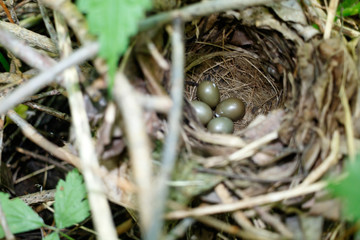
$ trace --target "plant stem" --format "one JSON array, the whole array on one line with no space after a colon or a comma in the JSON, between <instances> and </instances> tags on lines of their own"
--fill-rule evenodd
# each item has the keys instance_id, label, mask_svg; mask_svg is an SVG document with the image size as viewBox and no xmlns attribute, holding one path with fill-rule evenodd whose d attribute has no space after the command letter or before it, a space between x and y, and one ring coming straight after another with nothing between
<instances>
[{"instance_id":1,"label":"plant stem","mask_svg":"<svg viewBox=\"0 0 360 240\"><path fill-rule=\"evenodd\" d=\"M140 22L139 27L140 31L148 30L154 27L159 27L169 22L178 17L185 21L189 21L194 18L208 15L219 12L223 12L229 10L243 9L250 6L270 4L270 3L279 2L279 0L225 0L227 1L219 0L214 0L210 1L203 1L199 3L193 4L182 8L167 12L160 13L156 15L149 17L145 19Z\"/></svg>"},{"instance_id":2,"label":"plant stem","mask_svg":"<svg viewBox=\"0 0 360 240\"><path fill-rule=\"evenodd\" d=\"M184 65L185 59L183 34L184 32L182 19L176 18L173 23L172 42L172 61L173 63L171 75L171 96L173 103L172 107L171 107L168 119L169 130L165 141L162 159L161 171L156 181L156 198L155 205L153 209L151 228L145 237L146 240L160 239L163 223L163 216L166 205L166 201L169 190L166 183L169 181L177 156L177 150L182 124L183 101L184 83Z\"/></svg>"},{"instance_id":3,"label":"plant stem","mask_svg":"<svg viewBox=\"0 0 360 240\"><path fill-rule=\"evenodd\" d=\"M117 236L109 204L106 195L106 190L101 178L98 173L100 170L100 166L91 136L89 122L85 108L84 98L80 90L78 73L75 67L68 68L63 74L69 101L72 118L72 123L74 127L76 138L76 142L79 152L82 170L88 194L89 203L95 228L98 234L97 238L101 240L117 240ZM60 14L59 12L55 12L55 23L58 34L59 48L65 58L70 55L72 50L71 46L71 42L64 18Z\"/></svg>"}]
</instances>

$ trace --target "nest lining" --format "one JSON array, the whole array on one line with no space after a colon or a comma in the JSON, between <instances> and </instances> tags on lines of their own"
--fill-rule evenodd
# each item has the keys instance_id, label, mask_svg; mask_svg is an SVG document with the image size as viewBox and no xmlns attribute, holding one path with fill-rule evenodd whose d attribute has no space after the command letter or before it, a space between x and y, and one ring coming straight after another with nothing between
<instances>
[{"instance_id":1,"label":"nest lining","mask_svg":"<svg viewBox=\"0 0 360 240\"><path fill-rule=\"evenodd\" d=\"M186 55L187 65L185 69L186 77L185 97L190 101L197 100L196 95L196 90L199 83L206 80L214 82L219 88L221 101L231 97L239 98L245 103L246 107L245 116L234 123L235 134L244 129L260 114L265 115L272 110L284 107L283 84L282 77L278 77L286 71L278 72L279 66L281 70L287 69L291 71L289 66L293 66L293 63L288 63L290 53L292 49L283 49L290 44L275 32L263 31L254 28L243 26L238 22L235 22L219 17L214 22L214 16L199 20L197 28L201 29L205 28L204 32L191 31L191 26L186 27L188 36ZM210 21L212 27L208 26ZM242 43L239 38L243 40ZM272 56L275 58L268 58Z\"/></svg>"},{"instance_id":2,"label":"nest lining","mask_svg":"<svg viewBox=\"0 0 360 240\"><path fill-rule=\"evenodd\" d=\"M231 97L240 98L246 105L246 113L243 119L235 122L235 131L239 130L245 127L259 114L264 114L268 112L272 109L280 107L280 92L279 87L271 77L266 75L261 71L260 61L247 54L235 51L222 51L213 53L210 59L204 57L204 61L199 63L195 68L190 70L187 75L188 81L194 84L187 85L185 93L188 100L196 100L196 87L201 81L208 80L214 82L219 87L221 101Z\"/></svg>"}]
</instances>

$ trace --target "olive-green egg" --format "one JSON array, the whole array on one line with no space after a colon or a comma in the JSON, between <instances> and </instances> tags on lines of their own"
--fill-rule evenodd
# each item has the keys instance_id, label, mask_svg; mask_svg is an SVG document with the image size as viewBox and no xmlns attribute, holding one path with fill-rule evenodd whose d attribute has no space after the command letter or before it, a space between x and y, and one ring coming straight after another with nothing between
<instances>
[{"instance_id":1,"label":"olive-green egg","mask_svg":"<svg viewBox=\"0 0 360 240\"><path fill-rule=\"evenodd\" d=\"M200 101L202 101L207 104L212 108L216 107L220 100L220 95L219 90L215 83L214 83L210 81L204 81L200 83L197 89L197 96Z\"/></svg>"},{"instance_id":2,"label":"olive-green egg","mask_svg":"<svg viewBox=\"0 0 360 240\"><path fill-rule=\"evenodd\" d=\"M234 121L240 120L245 114L245 105L240 99L234 98L228 98L217 105L215 112L217 117L227 117Z\"/></svg>"},{"instance_id":3,"label":"olive-green egg","mask_svg":"<svg viewBox=\"0 0 360 240\"><path fill-rule=\"evenodd\" d=\"M232 120L226 117L218 117L220 118L215 118L210 121L207 126L208 130L213 133L233 133L234 129L234 124Z\"/></svg>"},{"instance_id":4,"label":"olive-green egg","mask_svg":"<svg viewBox=\"0 0 360 240\"><path fill-rule=\"evenodd\" d=\"M206 125L211 119L213 117L213 113L211 109L206 103L199 101L192 101L191 103L193 107L195 110L197 116L202 124Z\"/></svg>"}]
</instances>

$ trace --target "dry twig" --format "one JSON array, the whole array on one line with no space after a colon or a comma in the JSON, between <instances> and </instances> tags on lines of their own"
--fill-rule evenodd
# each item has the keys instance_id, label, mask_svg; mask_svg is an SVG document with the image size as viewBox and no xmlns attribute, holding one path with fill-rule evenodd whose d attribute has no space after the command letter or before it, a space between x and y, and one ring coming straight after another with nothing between
<instances>
[{"instance_id":1,"label":"dry twig","mask_svg":"<svg viewBox=\"0 0 360 240\"><path fill-rule=\"evenodd\" d=\"M14 35L8 30L0 24L0 43L10 51L16 56L22 60L27 64L32 67L42 70L46 70L55 64L56 62L48 56L39 53L33 48L22 41Z\"/></svg>"},{"instance_id":2,"label":"dry twig","mask_svg":"<svg viewBox=\"0 0 360 240\"><path fill-rule=\"evenodd\" d=\"M328 171L330 167L336 164L339 158L338 153L339 155L340 141L340 135L338 131L335 131L331 142L331 151L327 158L321 163L321 165L311 172L301 184L301 186L308 186L308 185L313 183L320 178Z\"/></svg>"},{"instance_id":3,"label":"dry twig","mask_svg":"<svg viewBox=\"0 0 360 240\"><path fill-rule=\"evenodd\" d=\"M116 240L117 236L109 204L106 197L105 188L100 176L95 173L99 171L99 164L91 136L89 122L86 112L82 94L80 90L78 73L75 67L72 67L64 71L63 75L68 95L73 123L75 131L77 147L78 147L83 174L88 193L88 198L93 220L99 239ZM62 16L57 12L55 12L55 23L58 34L59 47L62 53L63 57L67 57L72 53L71 43L66 24Z\"/></svg>"},{"instance_id":4,"label":"dry twig","mask_svg":"<svg viewBox=\"0 0 360 240\"><path fill-rule=\"evenodd\" d=\"M52 41L52 40L45 36L34 32L22 27L18 26L18 25L0 21L0 27L1 29L5 29L15 35L17 38L22 39L31 47L35 47L52 53L57 54L57 48L53 42Z\"/></svg>"},{"instance_id":5,"label":"dry twig","mask_svg":"<svg viewBox=\"0 0 360 240\"><path fill-rule=\"evenodd\" d=\"M130 158L132 162L135 180L138 186L138 200L140 215L140 223L143 233L147 232L152 221L153 221L151 214L153 206L153 202L148 200L153 198L152 189L153 184L152 177L152 164L151 149L149 143L150 142L146 133L146 129L143 114L144 116L139 100L136 96L135 91L123 73L118 72L115 79L114 90L114 94L113 94L115 101L121 112L124 120L126 135L128 139L128 146L130 154Z\"/></svg>"},{"instance_id":6,"label":"dry twig","mask_svg":"<svg viewBox=\"0 0 360 240\"><path fill-rule=\"evenodd\" d=\"M328 185L324 182L319 182L302 188L301 186L295 188L283 191L275 192L250 198L227 204L222 204L214 205L206 207L201 207L188 210L180 210L171 212L167 214L167 218L172 219L176 219L188 217L193 216L202 216L206 215L222 213L235 211L240 209L249 208L270 203L281 201L285 199L296 197L311 193L316 192L323 189Z\"/></svg>"},{"instance_id":7,"label":"dry twig","mask_svg":"<svg viewBox=\"0 0 360 240\"><path fill-rule=\"evenodd\" d=\"M167 12L160 13L156 15L147 18L141 21L139 27L143 31L149 29L153 27L158 27L171 21L176 18L180 17L184 21L189 21L197 17L209 15L214 13L237 9L243 9L247 7L259 5L269 4L280 0L228 0L226 1L203 1L199 3L193 4L182 8Z\"/></svg>"},{"instance_id":8,"label":"dry twig","mask_svg":"<svg viewBox=\"0 0 360 240\"><path fill-rule=\"evenodd\" d=\"M329 39L331 34L331 32L334 22L335 15L337 8L339 0L331 0L328 9L327 13L328 11L326 22L324 34L323 38L325 39Z\"/></svg>"},{"instance_id":9,"label":"dry twig","mask_svg":"<svg viewBox=\"0 0 360 240\"><path fill-rule=\"evenodd\" d=\"M173 63L171 75L171 96L173 104L168 117L168 134L165 141L162 155L161 168L160 173L156 180L154 197L153 201L155 205L154 205L152 213L152 223L147 236L146 239L150 240L155 239L159 239L160 237L163 224L163 215L169 190L166 184L169 180L177 157L177 149L181 130L182 120L184 81L184 75L185 49L183 35L183 22L180 18L176 18L173 23L172 42L172 61Z\"/></svg>"},{"instance_id":10,"label":"dry twig","mask_svg":"<svg viewBox=\"0 0 360 240\"><path fill-rule=\"evenodd\" d=\"M45 7L40 0L39 2L38 0L38 5L40 10L41 16L42 14L42 19L49 34L52 40L55 44L56 45L58 45L58 42L56 32L54 27L51 21L48 13L46 8Z\"/></svg>"},{"instance_id":11,"label":"dry twig","mask_svg":"<svg viewBox=\"0 0 360 240\"><path fill-rule=\"evenodd\" d=\"M82 44L85 44L90 42L94 40L92 36L89 34L86 21L83 14L80 12L76 6L72 1L68 0L55 0L57 1L49 0L41 0L42 3L56 11L60 12L62 15L66 20L66 21L73 30L74 33Z\"/></svg>"},{"instance_id":12,"label":"dry twig","mask_svg":"<svg viewBox=\"0 0 360 240\"><path fill-rule=\"evenodd\" d=\"M10 94L0 101L0 114L5 112L23 101L27 97L31 96L45 86L53 82L56 76L61 73L66 69L77 64L79 64L96 55L99 49L98 43L89 43L73 53L68 57L62 60L57 64L43 72L17 88ZM0 35L2 34L0 28Z\"/></svg>"},{"instance_id":13,"label":"dry twig","mask_svg":"<svg viewBox=\"0 0 360 240\"><path fill-rule=\"evenodd\" d=\"M28 123L18 115L15 111L11 110L9 110L7 114L8 117L22 130L23 134L36 144L48 152L56 157L69 163L80 169L81 169L80 162L80 160L76 156L57 146L49 141L41 135Z\"/></svg>"}]
</instances>

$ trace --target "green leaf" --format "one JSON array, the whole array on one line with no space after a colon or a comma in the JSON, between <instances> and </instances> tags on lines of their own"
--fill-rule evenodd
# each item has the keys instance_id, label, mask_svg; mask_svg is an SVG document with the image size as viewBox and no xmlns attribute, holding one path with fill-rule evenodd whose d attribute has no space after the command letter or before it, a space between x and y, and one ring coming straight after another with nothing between
<instances>
[{"instance_id":1,"label":"green leaf","mask_svg":"<svg viewBox=\"0 0 360 240\"><path fill-rule=\"evenodd\" d=\"M48 235L44 238L42 239L45 240L60 240L60 238L58 234L59 233L54 232L52 233L49 235Z\"/></svg>"},{"instance_id":2,"label":"green leaf","mask_svg":"<svg viewBox=\"0 0 360 240\"><path fill-rule=\"evenodd\" d=\"M343 2L339 4L339 7L348 8L358 3L359 0L343 0L345 1L341 1Z\"/></svg>"},{"instance_id":3,"label":"green leaf","mask_svg":"<svg viewBox=\"0 0 360 240\"><path fill-rule=\"evenodd\" d=\"M9 194L4 193L0 191L0 201L10 230L13 234L25 232L32 230L37 229L44 226L43 219L36 214L32 209L21 200L17 198L10 200L9 198ZM0 238L4 237L4 231L0 225Z\"/></svg>"},{"instance_id":4,"label":"green leaf","mask_svg":"<svg viewBox=\"0 0 360 240\"><path fill-rule=\"evenodd\" d=\"M23 104L21 104L17 105L14 109L14 110L21 118L26 119L27 115L28 106ZM4 129L7 125L12 124L13 124L13 122L7 115L6 118L6 123L4 127Z\"/></svg>"},{"instance_id":5,"label":"green leaf","mask_svg":"<svg viewBox=\"0 0 360 240\"><path fill-rule=\"evenodd\" d=\"M0 51L0 63L6 72L9 72L10 68L8 61L6 59Z\"/></svg>"},{"instance_id":6,"label":"green leaf","mask_svg":"<svg viewBox=\"0 0 360 240\"><path fill-rule=\"evenodd\" d=\"M330 181L328 188L333 194L341 199L343 203L344 211L347 217L352 220L356 221L360 220L360 192L357 184L360 183L360 155L357 155L356 160L352 163L347 163L346 169L347 175L342 180L338 181Z\"/></svg>"},{"instance_id":7,"label":"green leaf","mask_svg":"<svg viewBox=\"0 0 360 240\"><path fill-rule=\"evenodd\" d=\"M80 10L86 13L90 32L98 36L100 44L100 51L99 55L106 60L109 68L109 77L108 90L111 92L118 61L120 56L125 53L129 43L129 38L137 33L139 20L143 18L145 13L145 10L150 8L151 4L151 0L77 0L77 4Z\"/></svg>"},{"instance_id":8,"label":"green leaf","mask_svg":"<svg viewBox=\"0 0 360 240\"><path fill-rule=\"evenodd\" d=\"M347 17L347 16L351 16L359 14L360 10L360 4L358 0L345 0L347 1L343 1L338 7L337 14L339 17L342 9L342 16Z\"/></svg>"},{"instance_id":9,"label":"green leaf","mask_svg":"<svg viewBox=\"0 0 360 240\"><path fill-rule=\"evenodd\" d=\"M60 229L68 227L80 222L86 218L90 215L89 210L88 200L86 198L86 189L82 177L77 170L74 170L68 174L65 181L61 180L58 182L55 195L55 205L54 203L55 214L54 214L56 225Z\"/></svg>"}]
</instances>

